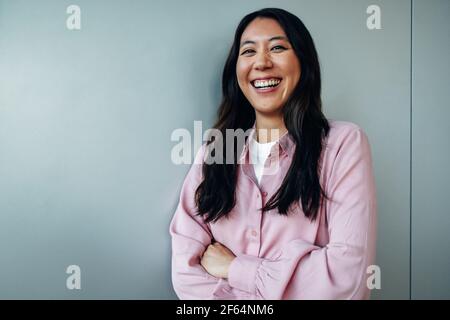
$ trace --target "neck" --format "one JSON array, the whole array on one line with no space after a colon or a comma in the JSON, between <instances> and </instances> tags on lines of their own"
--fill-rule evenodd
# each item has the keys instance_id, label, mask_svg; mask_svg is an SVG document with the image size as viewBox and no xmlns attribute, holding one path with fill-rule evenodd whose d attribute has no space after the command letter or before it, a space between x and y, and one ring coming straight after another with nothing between
<instances>
[{"instance_id":1,"label":"neck","mask_svg":"<svg viewBox=\"0 0 450 320\"><path fill-rule=\"evenodd\" d=\"M255 126L256 132L256 140L260 143L267 143L275 141L279 139L283 134L287 132L287 128L285 127L284 122L282 115L280 116L267 116L256 113L256 122Z\"/></svg>"}]
</instances>

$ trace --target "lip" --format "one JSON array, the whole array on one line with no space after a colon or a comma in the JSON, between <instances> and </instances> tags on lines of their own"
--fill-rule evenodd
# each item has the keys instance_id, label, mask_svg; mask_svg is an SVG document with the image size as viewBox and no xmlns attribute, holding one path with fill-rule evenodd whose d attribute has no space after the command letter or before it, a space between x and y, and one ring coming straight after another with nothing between
<instances>
[{"instance_id":1,"label":"lip","mask_svg":"<svg viewBox=\"0 0 450 320\"><path fill-rule=\"evenodd\" d=\"M250 86L251 86L253 90L259 94L265 94L272 93L278 90L279 87L283 80L282 78L274 76L266 76L268 77L264 77L254 78L254 79L250 81ZM253 84L254 81L259 80L268 80L270 79L276 79L280 80L280 82L277 86L273 87L263 88L256 88Z\"/></svg>"},{"instance_id":2,"label":"lip","mask_svg":"<svg viewBox=\"0 0 450 320\"><path fill-rule=\"evenodd\" d=\"M273 76L269 76L265 77L261 77L252 79L250 82L253 82L257 80L262 80L277 79L282 80L282 78L281 77Z\"/></svg>"}]
</instances>

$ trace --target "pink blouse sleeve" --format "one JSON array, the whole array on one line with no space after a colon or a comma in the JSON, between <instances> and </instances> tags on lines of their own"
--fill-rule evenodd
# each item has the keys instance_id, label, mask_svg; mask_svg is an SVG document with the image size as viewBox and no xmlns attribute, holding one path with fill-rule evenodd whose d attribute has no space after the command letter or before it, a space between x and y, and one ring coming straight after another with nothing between
<instances>
[{"instance_id":1,"label":"pink blouse sleeve","mask_svg":"<svg viewBox=\"0 0 450 320\"><path fill-rule=\"evenodd\" d=\"M200 263L201 258L208 245L211 244L212 238L211 232L207 224L203 221L202 217L196 215L196 207L194 198L195 192L202 179L202 162L204 150L204 146L202 146L184 181L181 192L178 206L170 224L169 229L172 241L172 281L175 292L180 299L235 299L240 290L229 287L227 280L216 278L207 273ZM246 295L245 291L240 293Z\"/></svg>"},{"instance_id":2,"label":"pink blouse sleeve","mask_svg":"<svg viewBox=\"0 0 450 320\"><path fill-rule=\"evenodd\" d=\"M370 294L367 284L367 267L374 263L376 235L376 198L370 147L367 137L359 127L348 133L341 143L325 187L327 195L333 200L326 202L326 215L328 223L329 243L324 247L319 247L300 239L294 240L284 246L276 260L269 260L247 255L238 255L230 265L228 282L231 286L250 293L261 299L368 299Z\"/></svg>"}]
</instances>

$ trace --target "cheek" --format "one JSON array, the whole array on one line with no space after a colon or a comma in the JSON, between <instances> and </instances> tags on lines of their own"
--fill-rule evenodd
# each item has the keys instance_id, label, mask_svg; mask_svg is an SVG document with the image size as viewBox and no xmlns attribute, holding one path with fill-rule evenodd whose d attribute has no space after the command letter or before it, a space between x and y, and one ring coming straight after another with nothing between
<instances>
[{"instance_id":1,"label":"cheek","mask_svg":"<svg viewBox=\"0 0 450 320\"><path fill-rule=\"evenodd\" d=\"M301 73L301 67L299 61L295 58L292 62L291 66L293 66L292 69L292 76L295 81L295 85L300 79Z\"/></svg>"},{"instance_id":2,"label":"cheek","mask_svg":"<svg viewBox=\"0 0 450 320\"><path fill-rule=\"evenodd\" d=\"M291 65L287 74L288 74L289 80L288 85L289 89L291 89L295 88L300 80L300 69L298 68L296 68Z\"/></svg>"},{"instance_id":3,"label":"cheek","mask_svg":"<svg viewBox=\"0 0 450 320\"><path fill-rule=\"evenodd\" d=\"M297 82L300 81L301 75L301 66L299 62L297 60L297 67L295 73L296 78Z\"/></svg>"},{"instance_id":4,"label":"cheek","mask_svg":"<svg viewBox=\"0 0 450 320\"><path fill-rule=\"evenodd\" d=\"M291 56L281 60L279 62L280 67L284 70L284 74L288 76L292 82L291 82L295 87L295 84L299 81L301 72L300 64L296 56Z\"/></svg>"},{"instance_id":5,"label":"cheek","mask_svg":"<svg viewBox=\"0 0 450 320\"><path fill-rule=\"evenodd\" d=\"M243 85L247 82L248 69L248 65L245 63L238 60L236 67L236 73L239 84L240 85L242 86Z\"/></svg>"}]
</instances>

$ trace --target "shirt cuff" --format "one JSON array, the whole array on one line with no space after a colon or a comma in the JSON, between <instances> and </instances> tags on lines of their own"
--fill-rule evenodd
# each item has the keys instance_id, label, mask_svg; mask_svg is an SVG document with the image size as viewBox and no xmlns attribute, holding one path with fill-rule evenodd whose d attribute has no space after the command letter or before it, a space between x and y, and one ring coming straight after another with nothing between
<instances>
[{"instance_id":1,"label":"shirt cuff","mask_svg":"<svg viewBox=\"0 0 450 320\"><path fill-rule=\"evenodd\" d=\"M247 255L238 255L232 262L229 267L228 274L228 282L230 286L250 293L252 294L256 294L256 280L257 272L260 266L263 259L258 257Z\"/></svg>"}]
</instances>

